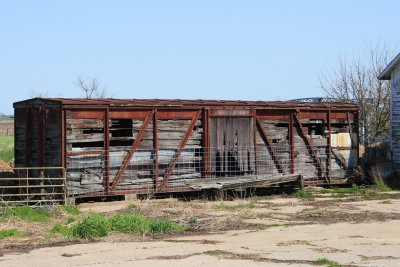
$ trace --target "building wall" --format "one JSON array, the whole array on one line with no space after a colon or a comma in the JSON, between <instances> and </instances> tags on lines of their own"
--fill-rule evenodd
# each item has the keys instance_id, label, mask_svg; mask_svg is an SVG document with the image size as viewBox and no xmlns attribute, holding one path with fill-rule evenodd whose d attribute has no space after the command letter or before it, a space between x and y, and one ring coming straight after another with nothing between
<instances>
[{"instance_id":1,"label":"building wall","mask_svg":"<svg viewBox=\"0 0 400 267\"><path fill-rule=\"evenodd\" d=\"M390 140L392 155L392 160L396 163L400 163L400 64L392 71L391 78L391 140Z\"/></svg>"},{"instance_id":2,"label":"building wall","mask_svg":"<svg viewBox=\"0 0 400 267\"><path fill-rule=\"evenodd\" d=\"M52 167L62 167L62 129L61 110L60 106L52 103L47 103L37 100L26 103L22 103L15 106L14 114L15 118L15 167L41 167L45 166Z\"/></svg>"}]
</instances>

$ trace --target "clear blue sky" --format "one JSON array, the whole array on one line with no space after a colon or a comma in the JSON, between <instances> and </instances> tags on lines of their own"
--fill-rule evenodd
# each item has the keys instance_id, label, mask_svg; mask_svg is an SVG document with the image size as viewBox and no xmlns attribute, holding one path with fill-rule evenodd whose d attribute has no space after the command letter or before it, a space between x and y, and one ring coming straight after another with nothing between
<instances>
[{"instance_id":1,"label":"clear blue sky","mask_svg":"<svg viewBox=\"0 0 400 267\"><path fill-rule=\"evenodd\" d=\"M172 98L195 99L281 100L324 95L319 87L318 76L324 69L334 65L340 55L350 56L380 42L385 42L400 51L399 19L400 1L339 0L323 1L221 1L215 0L203 1L29 1L1 0L0 5L0 113L12 114L12 102L30 98L32 91L46 93L52 97L82 97L82 93L74 84L75 75L99 75L107 89L115 98Z\"/></svg>"}]
</instances>

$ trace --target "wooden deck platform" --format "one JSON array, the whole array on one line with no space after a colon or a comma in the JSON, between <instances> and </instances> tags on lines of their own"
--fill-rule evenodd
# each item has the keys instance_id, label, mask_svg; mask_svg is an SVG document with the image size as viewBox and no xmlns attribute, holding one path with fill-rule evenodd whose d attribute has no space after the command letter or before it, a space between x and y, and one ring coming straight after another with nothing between
<instances>
[{"instance_id":1,"label":"wooden deck platform","mask_svg":"<svg viewBox=\"0 0 400 267\"><path fill-rule=\"evenodd\" d=\"M222 177L218 178L206 179L189 179L185 181L186 185L190 188L196 191L215 189L222 190L239 189L254 187L266 187L274 185L297 182L300 189L304 188L303 187L303 177L297 173L292 175L282 175L278 176L262 175L255 176L235 177L224 178Z\"/></svg>"}]
</instances>

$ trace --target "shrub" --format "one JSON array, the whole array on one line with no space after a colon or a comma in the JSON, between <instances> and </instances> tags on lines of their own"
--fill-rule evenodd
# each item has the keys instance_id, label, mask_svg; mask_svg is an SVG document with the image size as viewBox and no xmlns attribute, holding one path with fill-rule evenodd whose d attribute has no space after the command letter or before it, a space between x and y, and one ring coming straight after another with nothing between
<instances>
[{"instance_id":1,"label":"shrub","mask_svg":"<svg viewBox=\"0 0 400 267\"><path fill-rule=\"evenodd\" d=\"M76 237L83 238L87 239L95 237L102 237L107 235L109 231L110 227L110 223L107 217L97 214L90 214L84 218L81 222L72 227L72 235Z\"/></svg>"}]
</instances>

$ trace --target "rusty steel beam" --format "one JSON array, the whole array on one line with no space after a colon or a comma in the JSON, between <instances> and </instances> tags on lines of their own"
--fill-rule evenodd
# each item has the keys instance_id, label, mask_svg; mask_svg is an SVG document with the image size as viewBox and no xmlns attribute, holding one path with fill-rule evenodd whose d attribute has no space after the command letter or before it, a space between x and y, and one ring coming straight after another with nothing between
<instances>
[{"instance_id":1,"label":"rusty steel beam","mask_svg":"<svg viewBox=\"0 0 400 267\"><path fill-rule=\"evenodd\" d=\"M42 107L38 107L37 114L38 123L39 129L39 134L38 132L39 138L39 160L38 165L39 167L43 167L45 163L45 123L44 108Z\"/></svg>"},{"instance_id":2,"label":"rusty steel beam","mask_svg":"<svg viewBox=\"0 0 400 267\"><path fill-rule=\"evenodd\" d=\"M105 152L104 159L105 172L103 184L106 193L110 192L109 191L109 187L110 183L109 184L110 172L110 161L109 163L110 157L110 153L109 148L110 144L109 140L110 138L109 125L109 121L110 113L108 107L104 112L104 148Z\"/></svg>"},{"instance_id":3,"label":"rusty steel beam","mask_svg":"<svg viewBox=\"0 0 400 267\"><path fill-rule=\"evenodd\" d=\"M112 110L108 109L109 111L109 118L112 119L133 119L131 118L140 119L145 119L148 114L148 111L139 110L141 111L133 110Z\"/></svg>"},{"instance_id":4,"label":"rusty steel beam","mask_svg":"<svg viewBox=\"0 0 400 267\"><path fill-rule=\"evenodd\" d=\"M160 186L162 191L163 190L164 190L175 166L181 153L185 146L195 126L195 125L201 114L201 110L199 110L192 119L192 120L186 133L184 137L177 150L172 158L171 162L169 164L167 169L164 174L163 179Z\"/></svg>"},{"instance_id":5,"label":"rusty steel beam","mask_svg":"<svg viewBox=\"0 0 400 267\"><path fill-rule=\"evenodd\" d=\"M191 119L196 115L198 110L159 110L158 113L158 118L161 119L187 119L187 120Z\"/></svg>"},{"instance_id":6,"label":"rusty steel beam","mask_svg":"<svg viewBox=\"0 0 400 267\"><path fill-rule=\"evenodd\" d=\"M359 124L359 114L357 110L354 114L354 122L356 126L357 137L356 139L357 143L356 148L357 157L356 166L359 166L360 156L360 148L359 150L360 141Z\"/></svg>"},{"instance_id":7,"label":"rusty steel beam","mask_svg":"<svg viewBox=\"0 0 400 267\"><path fill-rule=\"evenodd\" d=\"M27 114L25 118L26 122L25 144L25 167L30 167L31 151L31 132L32 114L32 109L27 107L26 114Z\"/></svg>"},{"instance_id":8,"label":"rusty steel beam","mask_svg":"<svg viewBox=\"0 0 400 267\"><path fill-rule=\"evenodd\" d=\"M219 117L223 118L228 117L239 117L248 118L253 117L253 114L210 114L209 117L217 118Z\"/></svg>"},{"instance_id":9,"label":"rusty steel beam","mask_svg":"<svg viewBox=\"0 0 400 267\"><path fill-rule=\"evenodd\" d=\"M210 156L209 137L209 125L208 123L209 119L208 115L208 111L207 109L203 109L202 123L203 129L203 146L204 156L203 160L204 172L204 176L206 179L209 178L210 174Z\"/></svg>"},{"instance_id":10,"label":"rusty steel beam","mask_svg":"<svg viewBox=\"0 0 400 267\"><path fill-rule=\"evenodd\" d=\"M159 148L158 141L158 110L156 109L154 110L153 127L153 149L154 157L153 161L154 169L154 189L157 193L158 189L158 183L159 169L158 152Z\"/></svg>"},{"instance_id":11,"label":"rusty steel beam","mask_svg":"<svg viewBox=\"0 0 400 267\"><path fill-rule=\"evenodd\" d=\"M65 110L63 109L61 109L61 155L62 167L65 168L66 166L66 121Z\"/></svg>"},{"instance_id":12,"label":"rusty steel beam","mask_svg":"<svg viewBox=\"0 0 400 267\"><path fill-rule=\"evenodd\" d=\"M260 131L261 136L264 140L270 152L272 158L277 169L278 169L279 173L283 173L283 169L281 164L278 159L276 155L276 153L272 146L272 144L269 139L266 132L259 119L257 118L256 117L256 122L258 127Z\"/></svg>"},{"instance_id":13,"label":"rusty steel beam","mask_svg":"<svg viewBox=\"0 0 400 267\"><path fill-rule=\"evenodd\" d=\"M82 108L79 110L67 110L67 118L70 119L104 119L104 108L96 110L86 109L82 109Z\"/></svg>"},{"instance_id":14,"label":"rusty steel beam","mask_svg":"<svg viewBox=\"0 0 400 267\"><path fill-rule=\"evenodd\" d=\"M342 164L343 169L347 170L348 169L347 166L346 160L344 158L339 152L335 153L333 150L333 148L331 148L330 152L339 162L341 166ZM340 154L337 154L338 153Z\"/></svg>"},{"instance_id":15,"label":"rusty steel beam","mask_svg":"<svg viewBox=\"0 0 400 267\"><path fill-rule=\"evenodd\" d=\"M288 134L289 138L290 156L290 173L293 174L294 174L295 170L294 160L295 156L294 149L294 126L293 111L289 116L289 123Z\"/></svg>"},{"instance_id":16,"label":"rusty steel beam","mask_svg":"<svg viewBox=\"0 0 400 267\"><path fill-rule=\"evenodd\" d=\"M298 118L296 113L294 113L294 117L299 125L300 131L305 141L308 146L311 153L319 171L323 176L327 182L327 183L331 183L330 182L325 172L322 167L321 163L314 148L312 141L308 138L304 129L299 118Z\"/></svg>"},{"instance_id":17,"label":"rusty steel beam","mask_svg":"<svg viewBox=\"0 0 400 267\"><path fill-rule=\"evenodd\" d=\"M121 166L121 167L116 175L114 180L111 184L110 187L110 191L113 191L116 187L120 181L132 157L134 153L140 144L142 138L154 114L154 109L153 111L149 111L147 116L144 121L141 128L135 138L135 140L132 145L129 151L125 157Z\"/></svg>"},{"instance_id":18,"label":"rusty steel beam","mask_svg":"<svg viewBox=\"0 0 400 267\"><path fill-rule=\"evenodd\" d=\"M257 121L257 115L256 110L252 109L253 119L253 139L254 145L253 143L254 149L254 159L255 173L257 176L258 172L258 167L257 160L258 162L257 151L257 124L256 119Z\"/></svg>"},{"instance_id":19,"label":"rusty steel beam","mask_svg":"<svg viewBox=\"0 0 400 267\"><path fill-rule=\"evenodd\" d=\"M329 165L328 175L330 181L331 179L332 161L332 156L331 133L331 122L330 117L331 113L329 110L327 113L327 117L328 133L327 141L328 147L328 151L329 155L328 156Z\"/></svg>"}]
</instances>

